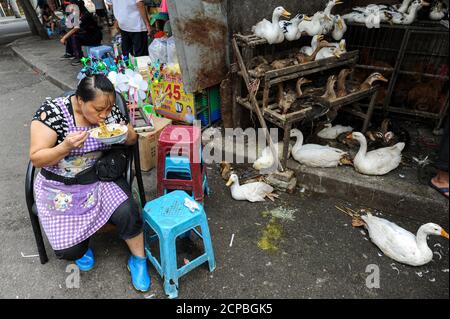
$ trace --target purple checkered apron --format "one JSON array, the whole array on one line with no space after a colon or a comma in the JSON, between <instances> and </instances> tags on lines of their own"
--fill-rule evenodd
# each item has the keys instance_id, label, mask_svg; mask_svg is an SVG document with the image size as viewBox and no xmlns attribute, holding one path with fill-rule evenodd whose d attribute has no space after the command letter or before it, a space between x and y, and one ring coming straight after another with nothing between
<instances>
[{"instance_id":1,"label":"purple checkered apron","mask_svg":"<svg viewBox=\"0 0 450 319\"><path fill-rule=\"evenodd\" d=\"M98 182L88 185L66 185L59 182L48 180L39 173L35 183L35 196L38 213L41 223L51 245L54 250L63 250L77 245L90 237L106 224L115 211L128 197L114 182ZM83 148L72 151L68 156L75 158L94 152L103 151L111 148L89 137L84 144ZM91 128L76 127L72 116L69 112L63 98L56 100L68 122L69 132L86 131ZM56 173L61 173L60 164L44 169Z\"/></svg>"}]
</instances>

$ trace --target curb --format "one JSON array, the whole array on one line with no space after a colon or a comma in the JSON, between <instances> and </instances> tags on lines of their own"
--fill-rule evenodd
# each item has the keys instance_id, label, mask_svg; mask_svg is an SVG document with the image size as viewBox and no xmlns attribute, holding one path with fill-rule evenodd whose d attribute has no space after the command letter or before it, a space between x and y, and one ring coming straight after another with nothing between
<instances>
[{"instance_id":1,"label":"curb","mask_svg":"<svg viewBox=\"0 0 450 319\"><path fill-rule=\"evenodd\" d=\"M293 160L289 160L287 166L296 172L299 186L314 192L324 194L329 194L340 199L359 203L368 207L384 211L396 215L420 221L424 223L433 222L445 225L448 223L448 216L449 202L439 198L424 186L425 191L420 194L409 188L407 184L401 185L400 180L397 188L387 183L377 184L370 182L378 177L374 177L364 176L360 178L353 178L344 174L352 168L339 167L341 174L325 169L316 169L303 166Z\"/></svg>"},{"instance_id":2,"label":"curb","mask_svg":"<svg viewBox=\"0 0 450 319\"><path fill-rule=\"evenodd\" d=\"M38 73L47 80L61 89L65 91L73 90L74 88L64 82L59 80L54 76L50 73L48 71L46 66L44 65L40 65L34 62L33 61L33 60L28 58L21 50L16 47L15 46L15 42L10 43L7 47L11 48L11 49L17 57L21 59L24 63L31 67L34 71Z\"/></svg>"}]
</instances>

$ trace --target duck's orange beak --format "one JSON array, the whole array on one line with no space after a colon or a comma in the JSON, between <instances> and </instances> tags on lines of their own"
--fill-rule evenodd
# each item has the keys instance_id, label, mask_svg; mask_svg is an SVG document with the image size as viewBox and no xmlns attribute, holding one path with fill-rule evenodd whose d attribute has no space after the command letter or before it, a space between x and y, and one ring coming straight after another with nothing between
<instances>
[{"instance_id":1,"label":"duck's orange beak","mask_svg":"<svg viewBox=\"0 0 450 319\"><path fill-rule=\"evenodd\" d=\"M228 182L226 184L227 187L229 187L233 184L233 180L230 178Z\"/></svg>"},{"instance_id":2,"label":"duck's orange beak","mask_svg":"<svg viewBox=\"0 0 450 319\"><path fill-rule=\"evenodd\" d=\"M447 239L449 239L449 234L444 230L441 231L441 236Z\"/></svg>"},{"instance_id":3,"label":"duck's orange beak","mask_svg":"<svg viewBox=\"0 0 450 319\"><path fill-rule=\"evenodd\" d=\"M282 15L287 18L289 18L291 15L291 13L286 10L285 10Z\"/></svg>"},{"instance_id":4,"label":"duck's orange beak","mask_svg":"<svg viewBox=\"0 0 450 319\"><path fill-rule=\"evenodd\" d=\"M346 138L346 139L353 140L353 134L351 133L347 135Z\"/></svg>"},{"instance_id":5,"label":"duck's orange beak","mask_svg":"<svg viewBox=\"0 0 450 319\"><path fill-rule=\"evenodd\" d=\"M422 2L422 6L430 6L430 3L423 1Z\"/></svg>"},{"instance_id":6,"label":"duck's orange beak","mask_svg":"<svg viewBox=\"0 0 450 319\"><path fill-rule=\"evenodd\" d=\"M381 81L385 82L389 82L390 81L383 76L382 76L378 79Z\"/></svg>"}]
</instances>

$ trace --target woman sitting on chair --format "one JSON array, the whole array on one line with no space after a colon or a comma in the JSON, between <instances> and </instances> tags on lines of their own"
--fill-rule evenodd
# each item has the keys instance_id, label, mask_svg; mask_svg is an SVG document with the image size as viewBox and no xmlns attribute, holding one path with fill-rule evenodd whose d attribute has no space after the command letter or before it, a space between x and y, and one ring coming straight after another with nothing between
<instances>
[{"instance_id":1,"label":"woman sitting on chair","mask_svg":"<svg viewBox=\"0 0 450 319\"><path fill-rule=\"evenodd\" d=\"M120 236L127 244L132 254L127 262L133 285L137 290L144 292L149 290L150 284L144 249L143 222L137 205L133 199L126 181L121 177L111 182L100 181L95 165L106 158L105 154L111 147L91 138L88 130L102 123L118 123L127 121L115 103L116 94L113 84L103 75L95 75L84 78L80 83L74 95L46 101L38 110L34 116L31 126L30 158L34 166L42 169L36 179L34 190L39 219L52 247L58 258L74 261L82 271L90 271L94 265L94 257L89 245L89 238L108 222L116 225ZM137 135L132 126L128 124L128 133L120 143L133 146L137 141Z\"/></svg>"}]
</instances>

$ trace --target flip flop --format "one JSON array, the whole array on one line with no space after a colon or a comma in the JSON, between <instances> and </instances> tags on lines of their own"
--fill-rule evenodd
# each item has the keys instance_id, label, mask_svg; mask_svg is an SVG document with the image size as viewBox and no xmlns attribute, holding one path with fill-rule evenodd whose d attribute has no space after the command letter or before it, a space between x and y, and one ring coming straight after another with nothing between
<instances>
[{"instance_id":1,"label":"flip flop","mask_svg":"<svg viewBox=\"0 0 450 319\"><path fill-rule=\"evenodd\" d=\"M429 181L429 186L436 190L437 191L441 194L446 198L449 199L449 197L445 194L448 193L449 193L449 188L440 188L437 186L433 184L432 180Z\"/></svg>"}]
</instances>

